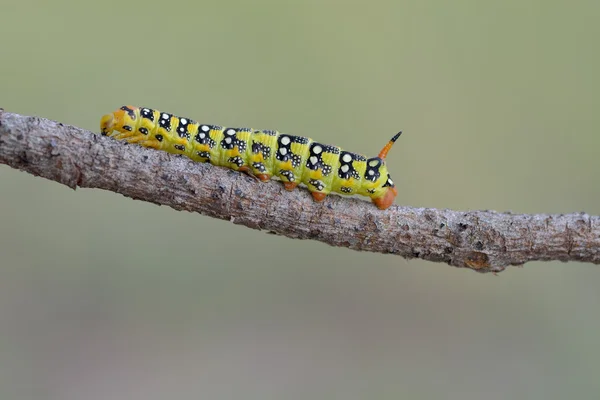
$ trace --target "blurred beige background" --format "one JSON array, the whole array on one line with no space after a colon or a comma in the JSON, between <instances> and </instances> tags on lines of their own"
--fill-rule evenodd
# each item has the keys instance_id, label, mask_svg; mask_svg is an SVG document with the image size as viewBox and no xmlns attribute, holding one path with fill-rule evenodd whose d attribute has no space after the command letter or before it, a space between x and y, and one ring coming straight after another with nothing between
<instances>
[{"instance_id":1,"label":"blurred beige background","mask_svg":"<svg viewBox=\"0 0 600 400\"><path fill-rule=\"evenodd\" d=\"M213 219L140 202L99 190L73 190L1 165L0 170L0 399L432 399L590 399L599 397L600 268L589 264L532 263L505 271L497 277L431 263L329 247L321 243L285 239ZM389 167L400 192L397 203L414 206L547 213L586 212L600 215L598 175L600 107L599 3L595 1L261 1L143 1L55 2L3 0L0 6L0 106L8 111L41 116L97 131L100 116L126 103L163 109L208 123L278 129L373 155L399 128L406 132L390 154Z\"/></svg>"}]
</instances>

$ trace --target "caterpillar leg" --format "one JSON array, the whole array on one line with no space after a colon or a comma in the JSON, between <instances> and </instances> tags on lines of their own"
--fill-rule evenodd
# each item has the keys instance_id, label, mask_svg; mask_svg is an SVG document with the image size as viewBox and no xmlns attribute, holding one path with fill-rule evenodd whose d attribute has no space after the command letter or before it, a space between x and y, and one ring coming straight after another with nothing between
<instances>
[{"instance_id":1,"label":"caterpillar leg","mask_svg":"<svg viewBox=\"0 0 600 400\"><path fill-rule=\"evenodd\" d=\"M125 139L127 142L132 144L137 143L139 143L145 141L147 138L144 136L136 136Z\"/></svg>"},{"instance_id":2,"label":"caterpillar leg","mask_svg":"<svg viewBox=\"0 0 600 400\"><path fill-rule=\"evenodd\" d=\"M130 132L122 132L124 133L119 133L112 135L113 138L117 140L125 140L129 141L130 139L134 138L134 134Z\"/></svg>"},{"instance_id":3,"label":"caterpillar leg","mask_svg":"<svg viewBox=\"0 0 600 400\"><path fill-rule=\"evenodd\" d=\"M284 182L284 186L286 190L291 191L295 189L298 185L298 183L294 182Z\"/></svg>"},{"instance_id":4,"label":"caterpillar leg","mask_svg":"<svg viewBox=\"0 0 600 400\"><path fill-rule=\"evenodd\" d=\"M253 178L258 181L262 180L261 179L252 173L251 169L247 166L243 166L238 168L238 171L244 173L249 176Z\"/></svg>"},{"instance_id":5,"label":"caterpillar leg","mask_svg":"<svg viewBox=\"0 0 600 400\"><path fill-rule=\"evenodd\" d=\"M245 173L259 181L264 182L266 182L270 180L271 176L268 174L255 174L253 170L249 167L247 166L243 166L238 169L238 171Z\"/></svg>"},{"instance_id":6,"label":"caterpillar leg","mask_svg":"<svg viewBox=\"0 0 600 400\"><path fill-rule=\"evenodd\" d=\"M146 136L140 135L132 135L128 136L124 136L120 137L114 136L117 140L122 140L130 144L138 144L143 146L152 148L156 149L160 149L161 144L158 140L154 139L150 139Z\"/></svg>"},{"instance_id":7,"label":"caterpillar leg","mask_svg":"<svg viewBox=\"0 0 600 400\"><path fill-rule=\"evenodd\" d=\"M242 166L237 169L240 172L247 174L251 176L253 176L250 171L250 168L247 166Z\"/></svg>"},{"instance_id":8,"label":"caterpillar leg","mask_svg":"<svg viewBox=\"0 0 600 400\"><path fill-rule=\"evenodd\" d=\"M316 202L320 202L324 200L325 199L327 195L326 193L318 192L311 192L311 194L313 198Z\"/></svg>"},{"instance_id":9,"label":"caterpillar leg","mask_svg":"<svg viewBox=\"0 0 600 400\"><path fill-rule=\"evenodd\" d=\"M391 206L394 202L394 200L397 195L397 191L395 187L392 187L387 190L383 196L377 198L373 198L371 199L372 201L379 209L384 210Z\"/></svg>"},{"instance_id":10,"label":"caterpillar leg","mask_svg":"<svg viewBox=\"0 0 600 400\"><path fill-rule=\"evenodd\" d=\"M266 182L270 180L270 175L266 174L258 174L256 175L255 175L257 179L261 181L262 182Z\"/></svg>"},{"instance_id":11,"label":"caterpillar leg","mask_svg":"<svg viewBox=\"0 0 600 400\"><path fill-rule=\"evenodd\" d=\"M313 198L316 202L320 202L324 200L327 195L330 191L327 186L325 182L321 180L322 174L320 170L318 171L311 171L312 177L306 182L305 182Z\"/></svg>"},{"instance_id":12,"label":"caterpillar leg","mask_svg":"<svg viewBox=\"0 0 600 400\"><path fill-rule=\"evenodd\" d=\"M161 148L161 142L155 139L149 139L151 140L147 140L139 142L138 141L139 144L145 147L154 148L152 149L160 150Z\"/></svg>"}]
</instances>

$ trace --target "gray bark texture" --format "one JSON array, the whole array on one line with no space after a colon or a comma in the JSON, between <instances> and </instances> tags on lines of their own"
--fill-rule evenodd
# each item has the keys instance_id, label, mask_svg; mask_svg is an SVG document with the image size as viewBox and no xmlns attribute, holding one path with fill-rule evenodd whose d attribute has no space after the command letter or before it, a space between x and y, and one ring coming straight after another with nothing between
<instances>
[{"instance_id":1,"label":"gray bark texture","mask_svg":"<svg viewBox=\"0 0 600 400\"><path fill-rule=\"evenodd\" d=\"M579 213L555 215L523 215L490 211L459 211L406 207L394 205L383 212L364 199L330 195L321 203L314 202L307 190L300 188L288 193L277 181L261 183L245 174L207 164L194 162L186 158L118 141L75 127L37 117L14 114L0 110L0 163L75 188L80 187L110 190L131 198L205 215L296 239L313 239L335 246L345 247L355 250L395 254L407 259L418 258L482 272L499 272L511 265L519 265L536 260L580 261L600 264L600 217Z\"/></svg>"}]
</instances>

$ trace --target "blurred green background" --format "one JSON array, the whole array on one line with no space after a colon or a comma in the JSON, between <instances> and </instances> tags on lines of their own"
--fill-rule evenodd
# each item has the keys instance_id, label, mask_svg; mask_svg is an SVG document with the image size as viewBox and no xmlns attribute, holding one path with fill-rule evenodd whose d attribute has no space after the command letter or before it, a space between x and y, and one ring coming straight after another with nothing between
<instances>
[{"instance_id":1,"label":"blurred green background","mask_svg":"<svg viewBox=\"0 0 600 400\"><path fill-rule=\"evenodd\" d=\"M202 216L142 202L100 190L73 190L1 165L0 180L0 399L381 399L385 398L506 399L598 398L600 394L599 301L600 269L590 264L534 263L493 276L421 261L328 247L320 242L289 240ZM400 192L397 204L465 210L484 209L530 213L600 212L598 176L600 57L598 49L600 6L597 1L264 1L143 1L55 2L3 0L0 5L0 107L11 112L45 117L97 131L100 116L124 104L153 107L209 123L275 129L307 136L367 154L375 154L396 130L405 132L389 156L389 167Z\"/></svg>"}]
</instances>

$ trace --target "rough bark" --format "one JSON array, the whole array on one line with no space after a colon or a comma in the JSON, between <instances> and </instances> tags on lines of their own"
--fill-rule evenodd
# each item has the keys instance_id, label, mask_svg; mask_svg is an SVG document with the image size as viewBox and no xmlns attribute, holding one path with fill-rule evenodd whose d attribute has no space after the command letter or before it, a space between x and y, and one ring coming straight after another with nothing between
<instances>
[{"instance_id":1,"label":"rough bark","mask_svg":"<svg viewBox=\"0 0 600 400\"><path fill-rule=\"evenodd\" d=\"M237 224L294 238L319 240L330 245L365 251L396 254L408 259L417 258L485 272L499 272L511 265L521 265L529 261L541 260L580 261L600 264L600 217L579 213L556 215L522 215L489 211L459 211L393 206L382 212L366 200L329 195L323 203L315 203L304 188L287 193L279 182L260 183L247 175L207 164L197 163L183 157L123 143L79 128L41 118L8 113L0 109L0 163L61 183L74 189L78 187L106 189L133 198L230 221Z\"/></svg>"}]
</instances>

